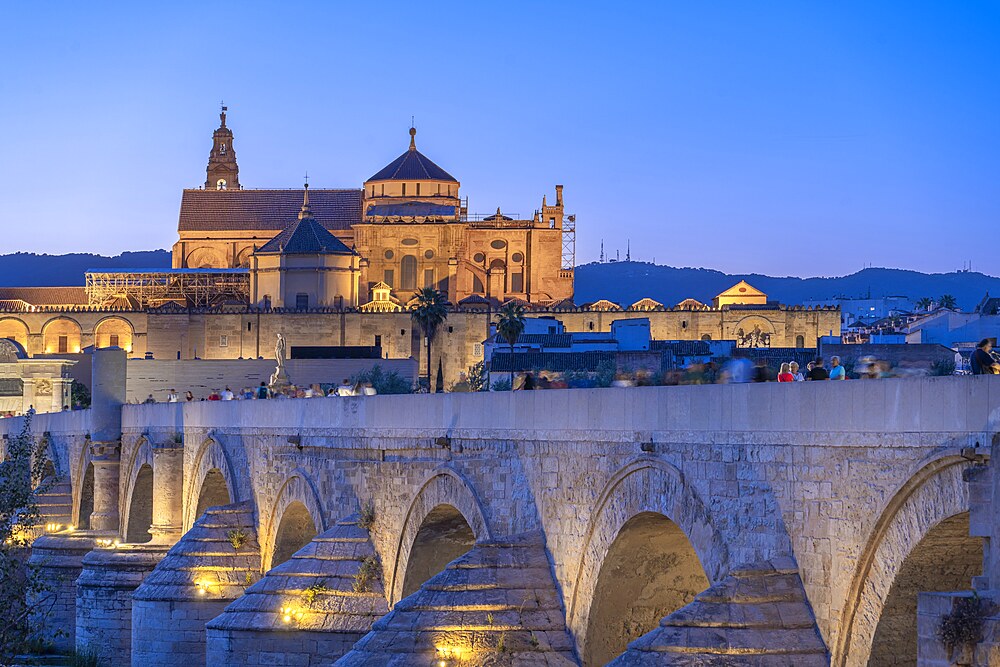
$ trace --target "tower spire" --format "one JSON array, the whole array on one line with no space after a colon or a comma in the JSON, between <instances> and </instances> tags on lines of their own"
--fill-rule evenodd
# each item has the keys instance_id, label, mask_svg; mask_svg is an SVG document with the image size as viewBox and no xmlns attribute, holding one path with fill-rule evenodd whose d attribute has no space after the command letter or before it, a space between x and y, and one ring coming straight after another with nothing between
<instances>
[{"instance_id":1,"label":"tower spire","mask_svg":"<svg viewBox=\"0 0 1000 667\"><path fill-rule=\"evenodd\" d=\"M218 190L241 189L239 182L239 172L233 140L233 131L226 126L226 120L228 107L221 101L220 125L213 134L213 146L211 150L207 167L207 178L204 186L206 190Z\"/></svg>"},{"instance_id":2,"label":"tower spire","mask_svg":"<svg viewBox=\"0 0 1000 667\"><path fill-rule=\"evenodd\" d=\"M309 203L308 182L308 174L306 174L304 187L303 202L298 218L301 219L313 217L311 211Z\"/></svg>"},{"instance_id":3,"label":"tower spire","mask_svg":"<svg viewBox=\"0 0 1000 667\"><path fill-rule=\"evenodd\" d=\"M410 140L409 151L415 151L416 149L415 142L416 128L411 126L409 132L410 136Z\"/></svg>"}]
</instances>

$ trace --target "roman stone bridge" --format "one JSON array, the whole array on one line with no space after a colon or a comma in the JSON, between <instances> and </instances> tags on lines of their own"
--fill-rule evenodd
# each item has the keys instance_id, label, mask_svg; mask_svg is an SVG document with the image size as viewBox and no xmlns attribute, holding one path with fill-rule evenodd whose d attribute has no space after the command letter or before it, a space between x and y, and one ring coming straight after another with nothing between
<instances>
[{"instance_id":1,"label":"roman stone bridge","mask_svg":"<svg viewBox=\"0 0 1000 667\"><path fill-rule=\"evenodd\" d=\"M990 522L969 517L1000 416L1000 379L961 378L544 391L147 405L116 407L115 364L95 359L95 405L92 410L36 416L31 430L46 442L65 495L49 494L48 520L75 526L37 539L32 558L61 583L47 630L67 632L55 641L97 650L111 664L160 665L530 665L884 665L917 663L917 592L967 590L982 572ZM3 420L0 429L16 434L20 420Z\"/></svg>"}]
</instances>

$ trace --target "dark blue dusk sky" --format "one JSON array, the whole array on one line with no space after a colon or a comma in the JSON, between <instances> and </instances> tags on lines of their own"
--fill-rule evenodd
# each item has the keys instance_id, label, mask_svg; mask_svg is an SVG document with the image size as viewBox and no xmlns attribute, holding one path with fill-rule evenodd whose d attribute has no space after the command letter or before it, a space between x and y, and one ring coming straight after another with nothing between
<instances>
[{"instance_id":1,"label":"dark blue dusk sky","mask_svg":"<svg viewBox=\"0 0 1000 667\"><path fill-rule=\"evenodd\" d=\"M101 252L171 247L174 242L181 189L202 184L220 98L228 103L244 187L299 187L306 169L313 187L356 187L406 148L411 114L416 117L418 148L458 178L474 212L503 210L529 215L556 183L564 183L567 208L578 215L577 262L596 260L602 238L611 253L631 239L633 260L780 275L842 275L870 264L948 272L971 260L974 269L998 275L1000 200L1000 2L661 2L467 3L122 3L116 10L99 3L5 3L0 12L0 252Z\"/></svg>"}]
</instances>

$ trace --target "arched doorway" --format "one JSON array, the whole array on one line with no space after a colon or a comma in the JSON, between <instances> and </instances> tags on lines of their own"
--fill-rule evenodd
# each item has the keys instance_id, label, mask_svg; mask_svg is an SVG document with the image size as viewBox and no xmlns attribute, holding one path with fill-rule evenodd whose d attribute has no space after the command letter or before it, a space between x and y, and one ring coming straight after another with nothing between
<instances>
[{"instance_id":1,"label":"arched doorway","mask_svg":"<svg viewBox=\"0 0 1000 667\"><path fill-rule=\"evenodd\" d=\"M196 520L203 515L208 508L216 506L229 505L232 501L229 490L224 476L218 468L213 468L208 471L202 484L198 499L196 514L194 518Z\"/></svg>"},{"instance_id":2,"label":"arched doorway","mask_svg":"<svg viewBox=\"0 0 1000 667\"><path fill-rule=\"evenodd\" d=\"M145 464L140 467L133 486L129 508L125 539L129 543L142 543L150 541L153 536L149 533L153 512L153 473L151 465Z\"/></svg>"},{"instance_id":3,"label":"arched doorway","mask_svg":"<svg viewBox=\"0 0 1000 667\"><path fill-rule=\"evenodd\" d=\"M271 560L271 568L275 567L288 560L296 552L310 542L317 533L316 526L306 506L302 502L295 501L289 505L282 516L275 535L274 551Z\"/></svg>"},{"instance_id":4,"label":"arched doorway","mask_svg":"<svg viewBox=\"0 0 1000 667\"><path fill-rule=\"evenodd\" d=\"M442 504L434 507L421 524L410 550L403 582L402 594L404 598L418 590L426 581L443 570L447 564L469 551L475 543L475 536L471 527L459 510L451 505Z\"/></svg>"},{"instance_id":5,"label":"arched doorway","mask_svg":"<svg viewBox=\"0 0 1000 667\"><path fill-rule=\"evenodd\" d=\"M80 490L80 497L78 519L77 527L81 530L90 530L90 517L94 510L94 467L92 463L87 464Z\"/></svg>"},{"instance_id":6,"label":"arched doorway","mask_svg":"<svg viewBox=\"0 0 1000 667\"><path fill-rule=\"evenodd\" d=\"M43 348L45 354L75 354L81 352L81 326L75 321L65 317L60 317L47 322L43 329Z\"/></svg>"},{"instance_id":7,"label":"arched doorway","mask_svg":"<svg viewBox=\"0 0 1000 667\"><path fill-rule=\"evenodd\" d=\"M968 590L971 586L972 578L982 573L983 539L969 536L969 513L965 512L945 519L930 529L905 558L891 586L875 630L868 666L875 667L917 664L917 597L919 592L926 592Z\"/></svg>"},{"instance_id":8,"label":"arched doorway","mask_svg":"<svg viewBox=\"0 0 1000 667\"><path fill-rule=\"evenodd\" d=\"M98 323L94 331L95 347L99 348L114 347L119 347L128 352L132 352L133 334L132 325L125 319L118 317L109 317Z\"/></svg>"},{"instance_id":9,"label":"arched doorway","mask_svg":"<svg viewBox=\"0 0 1000 667\"><path fill-rule=\"evenodd\" d=\"M604 665L625 650L628 643L655 628L662 618L692 601L696 595L709 587L709 580L692 545L680 527L661 513L645 512L633 517L622 526L601 566L591 606L583 664L589 667Z\"/></svg>"},{"instance_id":10,"label":"arched doorway","mask_svg":"<svg viewBox=\"0 0 1000 667\"><path fill-rule=\"evenodd\" d=\"M21 320L14 318L5 318L0 320L0 338L7 338L13 340L19 344L26 350L28 350L28 339L29 331L27 325Z\"/></svg>"}]
</instances>

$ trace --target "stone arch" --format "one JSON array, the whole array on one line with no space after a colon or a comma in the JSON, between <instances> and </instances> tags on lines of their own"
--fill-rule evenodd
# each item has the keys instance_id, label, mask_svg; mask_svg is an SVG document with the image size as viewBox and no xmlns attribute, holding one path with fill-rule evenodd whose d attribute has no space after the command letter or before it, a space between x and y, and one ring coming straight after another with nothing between
<instances>
[{"instance_id":1,"label":"stone arch","mask_svg":"<svg viewBox=\"0 0 1000 667\"><path fill-rule=\"evenodd\" d=\"M722 536L710 522L708 510L694 488L687 484L681 472L666 462L644 456L625 466L611 477L597 501L570 599L568 624L581 647L586 646L586 636L601 570L617 538L635 517L648 514L661 515L674 524L688 541L707 578L709 585L717 583L725 577L730 567L727 546Z\"/></svg>"},{"instance_id":2,"label":"stone arch","mask_svg":"<svg viewBox=\"0 0 1000 667\"><path fill-rule=\"evenodd\" d=\"M855 667L869 664L876 635L886 630L878 627L892 595L897 598L901 591L893 589L902 572L905 578L908 557L923 544L933 546L943 531L953 534L956 527L967 521L969 502L968 484L963 480L963 472L973 464L962 456L948 455L924 463L894 494L880 515L864 548L845 601L844 610L835 640L832 664L838 667ZM933 581L921 581L921 590L933 590ZM913 626L915 648L915 612ZM967 589L972 583L968 581L963 584Z\"/></svg>"},{"instance_id":3,"label":"stone arch","mask_svg":"<svg viewBox=\"0 0 1000 667\"><path fill-rule=\"evenodd\" d=\"M42 327L43 349L44 354L74 354L81 352L82 326L75 320L65 316L60 316L47 321Z\"/></svg>"},{"instance_id":4,"label":"stone arch","mask_svg":"<svg viewBox=\"0 0 1000 667\"><path fill-rule=\"evenodd\" d=\"M471 527L459 510L450 504L439 504L430 511L421 523L410 549L407 565L403 573L400 597L404 598L419 590L424 583L443 570L452 561L467 553L475 543L476 539Z\"/></svg>"},{"instance_id":5,"label":"stone arch","mask_svg":"<svg viewBox=\"0 0 1000 667\"><path fill-rule=\"evenodd\" d=\"M213 248L209 247L199 247L190 251L185 259L185 264L186 268L225 268L226 264L220 252Z\"/></svg>"},{"instance_id":6,"label":"stone arch","mask_svg":"<svg viewBox=\"0 0 1000 667\"><path fill-rule=\"evenodd\" d=\"M94 327L94 348L101 348L117 346L131 354L134 335L134 328L131 322L122 317L110 316L100 320Z\"/></svg>"},{"instance_id":7,"label":"stone arch","mask_svg":"<svg viewBox=\"0 0 1000 667\"><path fill-rule=\"evenodd\" d=\"M127 512L128 518L125 524L124 536L127 543L142 543L150 541L152 536L149 532L153 516L153 469L149 464L143 464L139 469L132 483Z\"/></svg>"},{"instance_id":8,"label":"stone arch","mask_svg":"<svg viewBox=\"0 0 1000 667\"><path fill-rule=\"evenodd\" d=\"M80 530L89 529L90 525L89 516L93 512L94 492L94 469L91 459L92 455L89 445L85 444L82 450L80 460L77 466L76 473L71 479L73 490L73 522Z\"/></svg>"},{"instance_id":9,"label":"stone arch","mask_svg":"<svg viewBox=\"0 0 1000 667\"><path fill-rule=\"evenodd\" d=\"M449 506L458 512L470 528L477 542L491 539L490 532L482 510L481 504L471 485L463 476L451 468L437 468L421 487L410 504L402 524L396 548L391 577L387 590L390 606L402 598L404 580L411 553L419 531L433 511L442 506Z\"/></svg>"},{"instance_id":10,"label":"stone arch","mask_svg":"<svg viewBox=\"0 0 1000 667\"><path fill-rule=\"evenodd\" d=\"M153 457L151 445L146 437L142 436L137 441L132 451L125 469L128 473L127 481L120 496L121 520L125 541L139 543L148 541L151 537L148 530L152 521Z\"/></svg>"},{"instance_id":11,"label":"stone arch","mask_svg":"<svg viewBox=\"0 0 1000 667\"><path fill-rule=\"evenodd\" d=\"M234 268L250 268L251 256L253 255L254 249L252 246L248 246L238 251L234 261Z\"/></svg>"},{"instance_id":12,"label":"stone arch","mask_svg":"<svg viewBox=\"0 0 1000 667\"><path fill-rule=\"evenodd\" d=\"M15 341L20 344L23 349L28 350L28 346L29 328L25 322L15 317L5 317L0 319L0 338L7 338Z\"/></svg>"},{"instance_id":13,"label":"stone arch","mask_svg":"<svg viewBox=\"0 0 1000 667\"><path fill-rule=\"evenodd\" d=\"M262 545L263 569L266 571L285 560L317 534L326 530L326 524L322 507L315 484L307 472L300 468L295 468L280 487L268 516L264 531L264 540ZM312 525L312 532L304 542L300 542L308 533L308 524ZM275 561L276 550L279 558Z\"/></svg>"},{"instance_id":14,"label":"stone arch","mask_svg":"<svg viewBox=\"0 0 1000 667\"><path fill-rule=\"evenodd\" d=\"M235 475L225 450L215 438L209 437L203 442L196 456L190 477L185 473L185 481L192 480L187 489L184 505L184 531L189 530L200 515L207 507L238 502L240 497Z\"/></svg>"}]
</instances>

